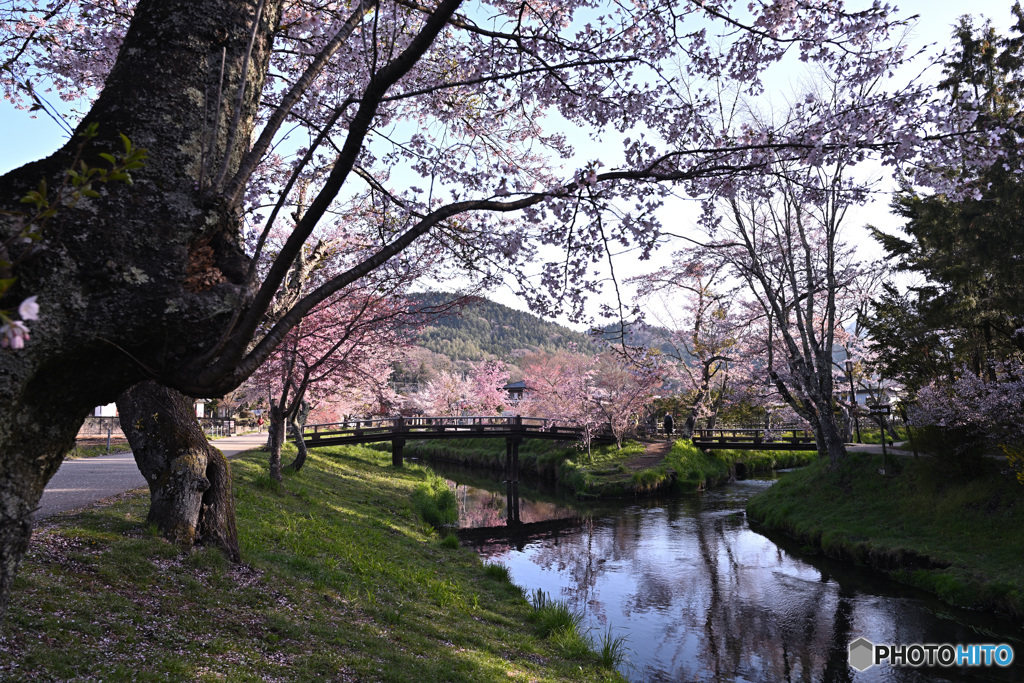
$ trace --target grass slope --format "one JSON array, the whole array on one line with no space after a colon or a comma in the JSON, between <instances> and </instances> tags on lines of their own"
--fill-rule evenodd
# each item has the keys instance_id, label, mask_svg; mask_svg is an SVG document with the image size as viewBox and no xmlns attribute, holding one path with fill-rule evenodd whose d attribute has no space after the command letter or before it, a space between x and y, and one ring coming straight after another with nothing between
<instances>
[{"instance_id":1,"label":"grass slope","mask_svg":"<svg viewBox=\"0 0 1024 683\"><path fill-rule=\"evenodd\" d=\"M266 453L254 452L233 461L240 541L246 565L230 566L218 551L198 551L185 556L143 526L149 496L127 494L109 505L62 517L38 530L19 574L0 643L0 680L205 681L355 681L522 681L621 680L590 651L542 636L522 589L509 583L507 573L483 567L474 553L441 540L413 509L413 492L433 485L426 469L414 466L393 470L387 453L356 447L314 450L305 469L278 487L266 475Z\"/></svg>"},{"instance_id":2,"label":"grass slope","mask_svg":"<svg viewBox=\"0 0 1024 683\"><path fill-rule=\"evenodd\" d=\"M934 592L947 602L963 606L991 608L1019 618L1024 616L1024 499L1020 485L1000 470L1004 464L991 458L974 478L964 481L950 476L935 458L904 458L902 474L887 477L878 474L883 462L880 455L852 454L840 468L831 472L822 461L802 471L790 473L767 491L750 500L746 509L751 519L792 536L830 556L847 559L888 571L897 579Z\"/></svg>"}]
</instances>

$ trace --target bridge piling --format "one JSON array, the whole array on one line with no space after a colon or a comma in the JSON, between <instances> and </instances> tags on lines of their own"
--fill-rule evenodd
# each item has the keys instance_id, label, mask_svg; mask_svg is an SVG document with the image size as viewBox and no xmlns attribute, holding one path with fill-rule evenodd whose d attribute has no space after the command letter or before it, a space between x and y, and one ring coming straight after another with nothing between
<instances>
[{"instance_id":1,"label":"bridge piling","mask_svg":"<svg viewBox=\"0 0 1024 683\"><path fill-rule=\"evenodd\" d=\"M518 481L510 481L506 481L507 495L507 513L506 524L512 525L521 523L520 514L520 506L518 486Z\"/></svg>"},{"instance_id":2,"label":"bridge piling","mask_svg":"<svg viewBox=\"0 0 1024 683\"><path fill-rule=\"evenodd\" d=\"M403 461L405 438L392 438L392 463L393 467L399 468L403 466ZM393 434L401 433L405 428L403 417L398 417L394 422L392 429Z\"/></svg>"},{"instance_id":3,"label":"bridge piling","mask_svg":"<svg viewBox=\"0 0 1024 683\"><path fill-rule=\"evenodd\" d=\"M519 476L519 445L521 441L521 437L506 437L506 473L507 481L512 482L518 482Z\"/></svg>"}]
</instances>

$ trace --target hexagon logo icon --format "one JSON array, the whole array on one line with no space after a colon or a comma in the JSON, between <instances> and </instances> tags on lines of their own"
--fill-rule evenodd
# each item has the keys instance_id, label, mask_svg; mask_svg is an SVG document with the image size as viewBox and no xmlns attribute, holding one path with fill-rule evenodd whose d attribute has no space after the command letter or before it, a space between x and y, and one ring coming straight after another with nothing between
<instances>
[{"instance_id":1,"label":"hexagon logo icon","mask_svg":"<svg viewBox=\"0 0 1024 683\"><path fill-rule=\"evenodd\" d=\"M848 647L849 657L849 665L861 673L874 665L874 645L865 638L861 637L850 643Z\"/></svg>"}]
</instances>

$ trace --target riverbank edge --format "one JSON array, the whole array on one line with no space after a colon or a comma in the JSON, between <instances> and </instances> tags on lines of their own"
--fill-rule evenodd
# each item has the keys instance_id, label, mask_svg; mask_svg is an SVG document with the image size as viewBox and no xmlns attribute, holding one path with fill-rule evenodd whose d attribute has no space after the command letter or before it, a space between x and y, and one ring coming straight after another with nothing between
<instances>
[{"instance_id":1,"label":"riverbank edge","mask_svg":"<svg viewBox=\"0 0 1024 683\"><path fill-rule=\"evenodd\" d=\"M632 499L670 493L693 493L734 481L740 468L743 475L804 466L816 459L817 453L809 451L761 451L733 450L701 451L687 439L677 439L660 465L631 472L624 466L627 460L643 451L644 443L629 441L619 450L612 444L595 446L593 450L594 463L589 463L576 445L558 446L548 443L519 451L520 473L555 483L567 489L578 498L600 500ZM469 440L409 441L405 446L405 453L410 456L502 472L505 465L505 445L501 440Z\"/></svg>"},{"instance_id":2,"label":"riverbank edge","mask_svg":"<svg viewBox=\"0 0 1024 683\"><path fill-rule=\"evenodd\" d=\"M803 551L857 564L933 594L947 604L969 609L988 610L1017 620L1024 619L1024 572L1013 558L1024 556L1024 540L1020 531L1024 522L1024 505L1017 503L1020 485L1009 480L993 462L992 471L961 486L943 480L943 475L930 460L902 457L903 470L898 476L882 476L883 458L878 454L852 453L839 470L829 470L824 460L790 475L748 501L746 511L751 528L781 534L803 545ZM992 558L997 548L1003 560Z\"/></svg>"},{"instance_id":3,"label":"riverbank edge","mask_svg":"<svg viewBox=\"0 0 1024 683\"><path fill-rule=\"evenodd\" d=\"M107 680L321 680L454 680L621 681L621 675L601 661L601 639L565 630L541 633L543 616L524 598L529 587L513 586L504 567L483 563L473 550L448 543L418 518L411 499L415 490L431 476L428 468L412 465L395 469L381 452L354 446L312 449L306 467L278 484L269 478L266 452L252 450L231 462L244 564L231 566L219 551L198 549L185 555L145 525L148 493L130 492L77 512L62 514L37 528L19 576L6 621L0 628L0 679L15 679L76 680L83 676Z\"/></svg>"}]
</instances>

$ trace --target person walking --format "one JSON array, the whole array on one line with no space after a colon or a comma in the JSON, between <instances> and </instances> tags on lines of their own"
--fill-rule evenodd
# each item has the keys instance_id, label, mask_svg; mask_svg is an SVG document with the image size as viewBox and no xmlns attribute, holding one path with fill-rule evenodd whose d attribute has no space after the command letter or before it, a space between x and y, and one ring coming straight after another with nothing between
<instances>
[{"instance_id":1,"label":"person walking","mask_svg":"<svg viewBox=\"0 0 1024 683\"><path fill-rule=\"evenodd\" d=\"M674 421L670 413L666 413L663 421L665 432L667 437L671 437L673 433Z\"/></svg>"}]
</instances>

